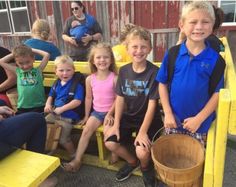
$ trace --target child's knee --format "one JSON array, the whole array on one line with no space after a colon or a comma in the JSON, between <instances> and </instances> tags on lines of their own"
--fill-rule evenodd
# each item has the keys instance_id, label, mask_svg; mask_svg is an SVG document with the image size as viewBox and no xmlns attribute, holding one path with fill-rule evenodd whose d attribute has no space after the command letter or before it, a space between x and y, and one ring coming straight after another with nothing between
<instances>
[{"instance_id":1,"label":"child's knee","mask_svg":"<svg viewBox=\"0 0 236 187\"><path fill-rule=\"evenodd\" d=\"M106 148L110 150L111 151L113 151L117 149L119 145L119 143L112 141L109 140L109 137L108 140L105 141L105 144Z\"/></svg>"},{"instance_id":2,"label":"child's knee","mask_svg":"<svg viewBox=\"0 0 236 187\"><path fill-rule=\"evenodd\" d=\"M89 136L90 137L94 132L94 130L86 126L85 126L82 132L82 136L86 136L85 137Z\"/></svg>"},{"instance_id":3,"label":"child's knee","mask_svg":"<svg viewBox=\"0 0 236 187\"><path fill-rule=\"evenodd\" d=\"M55 118L53 114L48 114L45 118L46 122L49 123L55 123Z\"/></svg>"},{"instance_id":4,"label":"child's knee","mask_svg":"<svg viewBox=\"0 0 236 187\"><path fill-rule=\"evenodd\" d=\"M72 142L71 141L70 137L61 136L59 139L59 143L60 145L64 145L68 143L68 142Z\"/></svg>"},{"instance_id":5,"label":"child's knee","mask_svg":"<svg viewBox=\"0 0 236 187\"><path fill-rule=\"evenodd\" d=\"M139 160L145 160L149 158L150 158L151 154L150 149L144 148L140 146L136 146L136 155Z\"/></svg>"}]
</instances>

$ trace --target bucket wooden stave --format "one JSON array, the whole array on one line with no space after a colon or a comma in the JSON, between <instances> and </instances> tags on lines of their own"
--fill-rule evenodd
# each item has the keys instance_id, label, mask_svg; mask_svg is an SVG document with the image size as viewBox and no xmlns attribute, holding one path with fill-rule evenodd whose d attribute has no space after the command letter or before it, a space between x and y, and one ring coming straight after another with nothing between
<instances>
[{"instance_id":1,"label":"bucket wooden stave","mask_svg":"<svg viewBox=\"0 0 236 187\"><path fill-rule=\"evenodd\" d=\"M201 178L203 170L204 160L204 147L200 142L193 138L187 135L177 134L172 134L170 135L166 135L159 138L154 142L151 150L153 162L154 162L155 168L161 179L165 183L170 186L175 187L185 187L200 186L199 182Z\"/></svg>"}]
</instances>

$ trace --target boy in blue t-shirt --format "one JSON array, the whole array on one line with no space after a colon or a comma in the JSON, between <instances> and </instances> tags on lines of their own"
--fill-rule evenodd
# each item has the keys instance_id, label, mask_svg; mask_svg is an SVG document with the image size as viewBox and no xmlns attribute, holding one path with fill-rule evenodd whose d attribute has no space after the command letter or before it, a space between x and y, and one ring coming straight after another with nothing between
<instances>
[{"instance_id":1,"label":"boy in blue t-shirt","mask_svg":"<svg viewBox=\"0 0 236 187\"><path fill-rule=\"evenodd\" d=\"M213 8L211 4L207 2L199 2L197 1L184 5L179 24L180 29L186 36L186 41L181 44L179 52L177 56L172 82L170 84L170 90L168 90L168 56L172 54L166 54L160 69L157 75L156 79L159 83L159 93L165 116L164 121L165 130L167 134L178 133L187 134L196 138L202 143L206 144L206 136L211 124L215 117L215 110L217 106L220 88L223 88L224 77L222 76L212 96L208 94L210 77L219 57L219 54L213 50L205 40L212 32L213 24L214 26L215 16Z\"/></svg>"},{"instance_id":2,"label":"boy in blue t-shirt","mask_svg":"<svg viewBox=\"0 0 236 187\"><path fill-rule=\"evenodd\" d=\"M73 78L75 71L73 60L69 56L63 55L55 58L55 73L59 79L52 87L50 91L48 99L47 99L44 111L49 114L46 117L46 121L50 123L56 123L61 125L62 129L61 136L59 142L66 150L72 158L75 153L75 148L71 140L70 135L73 125L72 127L72 122L81 120L81 116L74 109L81 106L81 104L84 99L84 89L81 84L77 84L73 99L70 101L68 101L69 93L73 82Z\"/></svg>"}]
</instances>

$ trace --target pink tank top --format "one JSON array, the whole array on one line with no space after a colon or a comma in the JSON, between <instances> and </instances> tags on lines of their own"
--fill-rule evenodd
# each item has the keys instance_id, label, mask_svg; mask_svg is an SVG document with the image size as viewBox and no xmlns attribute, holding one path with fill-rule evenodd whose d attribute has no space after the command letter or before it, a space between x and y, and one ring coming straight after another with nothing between
<instances>
[{"instance_id":1,"label":"pink tank top","mask_svg":"<svg viewBox=\"0 0 236 187\"><path fill-rule=\"evenodd\" d=\"M91 77L91 83L93 99L93 108L98 112L108 112L112 105L115 99L114 81L115 75L112 71L108 76L106 80L99 80L97 79L95 74L92 74Z\"/></svg>"}]
</instances>

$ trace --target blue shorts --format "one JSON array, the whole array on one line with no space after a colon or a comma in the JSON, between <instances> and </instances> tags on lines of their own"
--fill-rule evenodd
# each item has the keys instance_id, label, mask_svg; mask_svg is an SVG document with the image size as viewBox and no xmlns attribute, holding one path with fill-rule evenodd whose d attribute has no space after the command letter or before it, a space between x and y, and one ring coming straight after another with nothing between
<instances>
[{"instance_id":1,"label":"blue shorts","mask_svg":"<svg viewBox=\"0 0 236 187\"><path fill-rule=\"evenodd\" d=\"M96 117L99 121L103 122L105 117L107 113L108 112L98 112L94 110L90 115L91 116L92 116Z\"/></svg>"}]
</instances>

